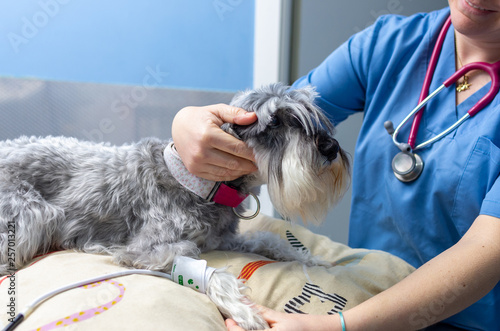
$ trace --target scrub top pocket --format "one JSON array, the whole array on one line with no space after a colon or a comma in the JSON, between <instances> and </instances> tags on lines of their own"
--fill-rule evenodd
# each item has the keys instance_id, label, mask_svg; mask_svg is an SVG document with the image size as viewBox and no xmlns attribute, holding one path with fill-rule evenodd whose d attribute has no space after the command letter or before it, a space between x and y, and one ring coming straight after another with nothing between
<instances>
[{"instance_id":1,"label":"scrub top pocket","mask_svg":"<svg viewBox=\"0 0 500 331\"><path fill-rule=\"evenodd\" d=\"M500 148L494 144L491 140L485 137L479 137L467 160L456 191L452 216L456 223L458 231L462 235L466 232L475 218L481 213L485 213L496 217L500 217L500 183L497 179L500 173Z\"/></svg>"}]
</instances>

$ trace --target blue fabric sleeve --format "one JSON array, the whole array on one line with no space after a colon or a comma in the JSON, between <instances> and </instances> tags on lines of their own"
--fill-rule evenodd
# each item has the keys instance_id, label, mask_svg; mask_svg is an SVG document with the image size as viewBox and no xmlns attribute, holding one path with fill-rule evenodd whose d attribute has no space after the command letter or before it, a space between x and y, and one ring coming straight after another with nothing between
<instances>
[{"instance_id":1,"label":"blue fabric sleeve","mask_svg":"<svg viewBox=\"0 0 500 331\"><path fill-rule=\"evenodd\" d=\"M332 52L321 64L306 75L300 78L294 83L293 87L308 85L315 86L320 96L317 100L317 104L328 114L335 124L345 120L348 116L360 111L365 111L374 96L382 95L379 84L384 75L387 75L387 67L404 67L411 57L413 52L401 53L395 51L400 48L413 49L418 46L429 28L428 24L418 24L420 15L415 15L413 20L409 20L403 16L388 15L379 17L373 25L354 35L337 49Z\"/></svg>"}]
</instances>

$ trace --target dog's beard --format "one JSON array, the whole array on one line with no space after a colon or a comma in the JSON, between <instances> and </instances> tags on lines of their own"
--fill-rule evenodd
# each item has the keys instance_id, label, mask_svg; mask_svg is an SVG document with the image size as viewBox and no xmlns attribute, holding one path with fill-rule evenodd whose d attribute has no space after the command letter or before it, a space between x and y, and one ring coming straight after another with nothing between
<instances>
[{"instance_id":1,"label":"dog's beard","mask_svg":"<svg viewBox=\"0 0 500 331\"><path fill-rule=\"evenodd\" d=\"M269 193L274 206L281 215L287 219L296 221L300 216L304 223L311 222L318 225L324 220L329 209L333 207L343 196L349 181L349 171L343 153L339 153L336 160L326 166L321 166L325 161L309 143L304 141L304 136L297 135L291 137L285 150L281 154L277 151L270 151L265 155L255 153L262 176L267 179Z\"/></svg>"}]
</instances>

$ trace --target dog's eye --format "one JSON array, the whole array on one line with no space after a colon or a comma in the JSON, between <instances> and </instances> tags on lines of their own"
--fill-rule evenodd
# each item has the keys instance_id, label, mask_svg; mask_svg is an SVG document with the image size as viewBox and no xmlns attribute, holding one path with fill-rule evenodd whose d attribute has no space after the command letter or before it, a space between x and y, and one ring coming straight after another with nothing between
<instances>
[{"instance_id":1,"label":"dog's eye","mask_svg":"<svg viewBox=\"0 0 500 331\"><path fill-rule=\"evenodd\" d=\"M275 128L279 128L277 127L281 126L281 121L278 116L275 116L271 117L271 119L269 123L269 127L274 129Z\"/></svg>"}]
</instances>

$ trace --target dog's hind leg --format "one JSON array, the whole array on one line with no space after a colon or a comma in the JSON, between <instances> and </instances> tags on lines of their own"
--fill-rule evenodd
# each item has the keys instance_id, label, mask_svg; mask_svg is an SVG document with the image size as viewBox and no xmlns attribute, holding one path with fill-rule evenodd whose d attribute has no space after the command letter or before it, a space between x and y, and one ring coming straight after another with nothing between
<instances>
[{"instance_id":1,"label":"dog's hind leg","mask_svg":"<svg viewBox=\"0 0 500 331\"><path fill-rule=\"evenodd\" d=\"M64 216L64 210L50 204L27 182L17 180L13 181L3 178L0 181L0 274L6 274L18 269L31 260L34 256L48 252L52 247L53 237L58 223Z\"/></svg>"}]
</instances>

